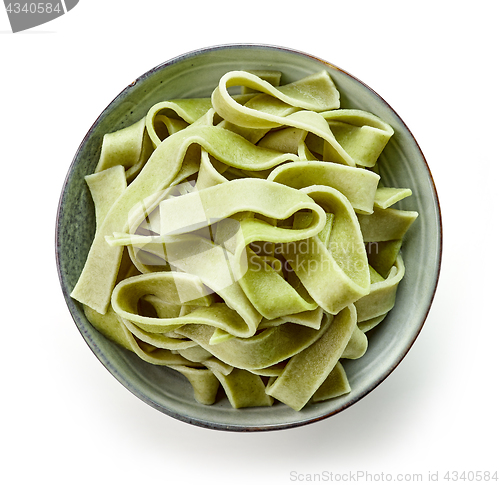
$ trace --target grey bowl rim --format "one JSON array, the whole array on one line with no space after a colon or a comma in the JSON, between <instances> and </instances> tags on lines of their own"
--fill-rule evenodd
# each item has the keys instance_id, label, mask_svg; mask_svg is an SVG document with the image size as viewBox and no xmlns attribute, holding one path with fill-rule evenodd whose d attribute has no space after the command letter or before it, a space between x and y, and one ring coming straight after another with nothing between
<instances>
[{"instance_id":1,"label":"grey bowl rim","mask_svg":"<svg viewBox=\"0 0 500 485\"><path fill-rule=\"evenodd\" d=\"M86 133L75 154L65 177L57 209L55 239L55 254L58 276L66 303L76 326L89 347L101 363L124 387L141 400L155 409L177 420L203 428L219 431L248 432L270 431L290 429L321 421L337 414L357 403L381 384L399 365L412 347L420 334L430 312L436 293L441 271L443 247L443 231L442 214L438 194L432 173L425 157L418 143L410 129L394 109L376 92L369 86L353 75L326 60L293 48L268 44L230 43L198 48L176 56L154 67L138 77L121 91L113 99L103 110ZM212 51L225 50L227 49L250 49L279 50L311 59L342 73L363 86L382 102L396 117L405 128L413 141L419 152L432 188L436 207L438 229L436 277L427 308L414 337L403 350L396 361L363 392L355 398L348 401L345 405L325 414L310 419L298 420L292 423L249 426L245 425L226 425L192 417L178 413L158 404L134 386L130 384L110 362L97 344L85 332L83 324L71 309L71 305L75 303L70 296L70 292L65 284L60 262L60 219L63 206L64 197L70 176L77 163L78 156L102 118L106 115L111 106L131 88L157 72L179 62Z\"/></svg>"}]
</instances>

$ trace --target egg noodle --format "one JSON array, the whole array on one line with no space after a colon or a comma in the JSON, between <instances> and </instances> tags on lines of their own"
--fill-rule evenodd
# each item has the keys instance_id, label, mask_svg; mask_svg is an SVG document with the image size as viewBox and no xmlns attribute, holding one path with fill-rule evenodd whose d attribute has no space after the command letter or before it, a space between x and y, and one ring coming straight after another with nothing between
<instances>
[{"instance_id":1,"label":"egg noodle","mask_svg":"<svg viewBox=\"0 0 500 485\"><path fill-rule=\"evenodd\" d=\"M213 405L221 387L233 408L270 406L277 400L298 411L306 406L351 392L342 360L362 358L368 347L367 332L380 323L395 304L397 287L405 272L401 249L403 236L419 214L391 207L412 193L410 189L381 186L377 160L394 132L388 124L369 112L340 108L340 94L326 70L281 86L279 71L231 71L222 76L210 98L169 100L153 105L144 118L129 127L104 135L100 158L94 173L85 178L95 204L96 233L84 267L71 296L82 304L88 321L105 336L152 364L169 367L183 374L192 385L197 402Z\"/></svg>"}]
</instances>

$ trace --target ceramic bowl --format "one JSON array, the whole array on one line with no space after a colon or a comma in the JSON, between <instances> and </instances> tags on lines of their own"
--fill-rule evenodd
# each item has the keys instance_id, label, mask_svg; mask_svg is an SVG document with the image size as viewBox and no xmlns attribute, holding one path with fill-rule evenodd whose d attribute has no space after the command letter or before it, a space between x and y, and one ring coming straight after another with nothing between
<instances>
[{"instance_id":1,"label":"ceramic bowl","mask_svg":"<svg viewBox=\"0 0 500 485\"><path fill-rule=\"evenodd\" d=\"M71 314L84 339L101 362L123 385L144 402L172 417L191 424L212 429L236 431L256 431L292 428L330 417L359 401L384 380L402 360L415 341L424 323L433 299L439 274L441 258L441 222L438 198L429 168L416 141L403 121L380 96L356 78L330 63L304 53L281 47L262 45L242 45L236 44L211 47L184 54L154 68L129 85L104 109L83 140L69 169L58 208L56 235L56 257L61 286ZM228 71L239 69L273 69L283 72L283 82L289 82L324 69L330 73L341 94L341 107L367 110L379 116L394 128L395 134L382 154L381 175L387 185L412 188L413 196L399 203L401 208L418 211L420 215L407 234L404 245L405 277L399 286L396 305L384 322L370 332L368 352L360 359L345 362L345 367L352 389L351 393L329 401L308 405L299 413L280 403L264 408L233 409L225 398L210 406L201 405L194 400L191 386L182 375L167 368L151 365L106 339L89 324L80 305L69 296L79 277L94 235L95 225L94 208L83 177L93 172L98 160L103 135L131 124L142 118L154 103L172 98L209 96L221 76Z\"/></svg>"}]
</instances>

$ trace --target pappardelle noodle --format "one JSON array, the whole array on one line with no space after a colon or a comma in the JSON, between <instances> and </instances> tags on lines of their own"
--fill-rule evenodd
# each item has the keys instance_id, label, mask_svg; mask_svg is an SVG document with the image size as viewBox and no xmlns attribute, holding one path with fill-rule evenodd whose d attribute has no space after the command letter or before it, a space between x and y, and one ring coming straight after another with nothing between
<instances>
[{"instance_id":1,"label":"pappardelle noodle","mask_svg":"<svg viewBox=\"0 0 500 485\"><path fill-rule=\"evenodd\" d=\"M269 406L278 401L298 411L306 405L337 397L351 390L342 362L363 357L369 343L366 333L382 321L395 304L397 287L405 272L401 248L404 235L419 214L394 208L395 203L411 195L411 189L382 186L378 172L378 159L394 132L387 123L367 111L340 108L340 94L328 72L323 71L283 85L280 71L232 71L223 75L209 98L167 100L151 106L146 116L132 125L105 135L96 171L85 178L95 205L96 233L84 268L71 296L82 304L88 321L105 336L154 365L165 366L183 374L192 385L196 401L213 405L221 388L234 408Z\"/></svg>"}]
</instances>

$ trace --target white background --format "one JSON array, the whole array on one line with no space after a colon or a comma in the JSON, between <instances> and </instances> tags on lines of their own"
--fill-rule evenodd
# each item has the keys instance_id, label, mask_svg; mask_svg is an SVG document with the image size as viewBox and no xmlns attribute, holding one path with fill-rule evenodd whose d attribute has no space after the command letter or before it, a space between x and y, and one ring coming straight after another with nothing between
<instances>
[{"instance_id":1,"label":"white background","mask_svg":"<svg viewBox=\"0 0 500 485\"><path fill-rule=\"evenodd\" d=\"M499 150L498 145L499 111L498 36L494 2L396 1L219 2L83 0L67 15L25 33L11 34L6 12L0 8L0 50L1 274L2 283L1 352L1 440L5 447L1 454L1 474L10 477L5 483L99 484L120 483L286 484L308 479L307 474L366 472L374 474L421 473L426 483L429 472L464 471L498 471L500 321L498 315L499 286L498 241ZM370 85L398 112L418 140L433 173L440 198L444 225L444 250L441 277L432 310L415 345L394 373L367 397L340 414L319 423L287 431L246 434L206 430L179 422L147 406L118 383L92 354L73 323L62 296L55 266L54 239L57 205L64 179L77 147L99 113L129 83L149 69L186 51L223 43L264 43L296 48L332 62Z\"/></svg>"}]
</instances>

